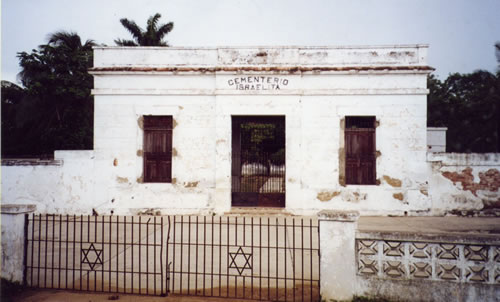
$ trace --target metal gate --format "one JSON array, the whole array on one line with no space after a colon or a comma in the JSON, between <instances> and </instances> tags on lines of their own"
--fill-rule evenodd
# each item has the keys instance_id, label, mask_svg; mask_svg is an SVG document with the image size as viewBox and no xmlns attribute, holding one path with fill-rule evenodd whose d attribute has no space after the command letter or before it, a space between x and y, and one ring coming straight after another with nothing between
<instances>
[{"instance_id":1,"label":"metal gate","mask_svg":"<svg viewBox=\"0 0 500 302\"><path fill-rule=\"evenodd\" d=\"M232 121L232 206L250 206L285 207L285 116L241 117L233 116Z\"/></svg>"},{"instance_id":2,"label":"metal gate","mask_svg":"<svg viewBox=\"0 0 500 302\"><path fill-rule=\"evenodd\" d=\"M320 301L319 280L319 226L316 218L279 217L193 216L174 216L169 218L171 226L167 242L169 289L172 294L278 301Z\"/></svg>"},{"instance_id":3,"label":"metal gate","mask_svg":"<svg viewBox=\"0 0 500 302\"><path fill-rule=\"evenodd\" d=\"M31 287L130 294L157 295L171 294L281 301L318 301L320 297L319 242L319 225L316 218L292 217L184 216L106 216L40 215L33 214L26 217L24 260L24 284Z\"/></svg>"},{"instance_id":4,"label":"metal gate","mask_svg":"<svg viewBox=\"0 0 500 302\"><path fill-rule=\"evenodd\" d=\"M23 283L30 287L118 293L153 295L163 295L167 294L166 267L163 233L168 233L168 225L164 223L164 217L91 216L59 215L26 215L26 241L24 254L25 267Z\"/></svg>"}]
</instances>

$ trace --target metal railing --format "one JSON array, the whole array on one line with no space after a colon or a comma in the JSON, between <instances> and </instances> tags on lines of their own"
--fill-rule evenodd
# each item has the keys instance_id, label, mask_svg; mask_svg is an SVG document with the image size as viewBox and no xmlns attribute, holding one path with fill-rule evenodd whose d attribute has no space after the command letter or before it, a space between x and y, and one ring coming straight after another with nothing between
<instances>
[{"instance_id":1,"label":"metal railing","mask_svg":"<svg viewBox=\"0 0 500 302\"><path fill-rule=\"evenodd\" d=\"M279 301L319 301L319 227L317 219L288 217L177 216L169 217L171 226L168 238L167 255L170 290L172 294Z\"/></svg>"},{"instance_id":2,"label":"metal railing","mask_svg":"<svg viewBox=\"0 0 500 302\"><path fill-rule=\"evenodd\" d=\"M152 295L164 295L168 293L186 295L283 301L316 301L320 300L319 281L319 224L316 218L274 216L250 217L224 216L108 216L44 215L26 215L26 234L24 283L29 287L101 292Z\"/></svg>"},{"instance_id":3,"label":"metal railing","mask_svg":"<svg viewBox=\"0 0 500 302\"><path fill-rule=\"evenodd\" d=\"M163 217L90 216L62 215L38 215L34 214L26 217L25 271L24 276L24 283L30 287L118 293L142 294L149 295L163 295L167 293L163 246L165 225Z\"/></svg>"}]
</instances>

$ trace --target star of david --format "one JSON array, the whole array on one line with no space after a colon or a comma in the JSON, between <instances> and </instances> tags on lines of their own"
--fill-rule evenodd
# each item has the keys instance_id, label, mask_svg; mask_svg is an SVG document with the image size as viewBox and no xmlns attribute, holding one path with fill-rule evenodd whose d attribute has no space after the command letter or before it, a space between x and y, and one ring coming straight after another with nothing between
<instances>
[{"instance_id":1,"label":"star of david","mask_svg":"<svg viewBox=\"0 0 500 302\"><path fill-rule=\"evenodd\" d=\"M91 270L94 270L95 265L102 265L103 263L102 258L103 254L103 250L101 249L96 249L93 243L91 243L89 247L85 249L83 247L81 250L81 254L83 258L81 262L83 264L87 264L89 265Z\"/></svg>"},{"instance_id":2,"label":"star of david","mask_svg":"<svg viewBox=\"0 0 500 302\"><path fill-rule=\"evenodd\" d=\"M252 263L252 254L250 253L245 253L242 248L241 245L236 252L229 252L229 257L230 255L231 260L230 264L228 268L232 268L237 269L238 272L240 276L241 276L244 270L247 269L252 270L251 261ZM239 266L238 263L243 261L236 261L241 258L244 262L243 266Z\"/></svg>"}]
</instances>

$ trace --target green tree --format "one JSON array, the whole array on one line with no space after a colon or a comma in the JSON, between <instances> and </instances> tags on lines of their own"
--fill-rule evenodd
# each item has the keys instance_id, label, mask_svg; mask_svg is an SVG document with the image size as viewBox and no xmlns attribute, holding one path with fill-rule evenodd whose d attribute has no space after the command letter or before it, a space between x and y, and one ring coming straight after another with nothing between
<instances>
[{"instance_id":1,"label":"green tree","mask_svg":"<svg viewBox=\"0 0 500 302\"><path fill-rule=\"evenodd\" d=\"M428 96L428 126L448 126L447 137L447 152L500 152L498 125L500 120L498 116L500 100L500 92L497 87L500 80L499 73L495 75L489 72L480 70L470 74L452 74L443 82L431 75L428 79L428 85L430 92Z\"/></svg>"},{"instance_id":2,"label":"green tree","mask_svg":"<svg viewBox=\"0 0 500 302\"><path fill-rule=\"evenodd\" d=\"M140 27L133 21L129 20L125 18L120 19L121 24L132 34L133 40L116 39L115 42L118 46L169 46L167 42L163 40L166 35L172 30L174 26L174 22L169 22L166 24L158 24L158 22L161 17L162 16L158 13L150 17L147 21L147 26L145 31Z\"/></svg>"},{"instance_id":3,"label":"green tree","mask_svg":"<svg viewBox=\"0 0 500 302\"><path fill-rule=\"evenodd\" d=\"M23 85L22 96L10 101L2 97L2 109L9 106L9 116L5 122L10 124L9 132L2 131L2 142L9 141L9 144L2 143L2 154L8 156L49 154L56 150L81 149L93 149L93 99L90 93L94 80L87 70L92 66L92 46L96 45L94 41L88 40L82 44L80 37L74 32L61 31L50 35L47 44L41 45L30 53L24 52L18 53L22 70L19 77Z\"/></svg>"},{"instance_id":4,"label":"green tree","mask_svg":"<svg viewBox=\"0 0 500 302\"><path fill-rule=\"evenodd\" d=\"M496 56L499 69L500 72L500 42L497 42L495 45L495 54Z\"/></svg>"},{"instance_id":5,"label":"green tree","mask_svg":"<svg viewBox=\"0 0 500 302\"><path fill-rule=\"evenodd\" d=\"M1 128L2 150L9 150L9 153L17 153L14 148L17 148L16 140L18 137L18 131L16 122L17 110L25 95L25 90L21 87L13 83L6 81L1 81Z\"/></svg>"}]
</instances>

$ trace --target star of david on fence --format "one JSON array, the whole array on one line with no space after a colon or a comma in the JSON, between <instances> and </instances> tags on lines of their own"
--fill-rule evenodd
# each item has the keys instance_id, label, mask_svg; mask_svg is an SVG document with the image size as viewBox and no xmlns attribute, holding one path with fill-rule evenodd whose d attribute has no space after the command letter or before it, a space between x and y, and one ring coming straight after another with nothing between
<instances>
[{"instance_id":1,"label":"star of david on fence","mask_svg":"<svg viewBox=\"0 0 500 302\"><path fill-rule=\"evenodd\" d=\"M87 264L89 265L91 270L94 270L95 265L101 265L103 264L103 260L102 258L103 254L103 250L101 249L96 249L93 243L92 242L88 248L82 248L81 251L82 259L81 263L83 264Z\"/></svg>"},{"instance_id":2,"label":"star of david on fence","mask_svg":"<svg viewBox=\"0 0 500 302\"><path fill-rule=\"evenodd\" d=\"M241 245L236 252L229 252L229 255L231 259L231 261L228 267L229 269L232 268L237 270L240 276L241 276L244 270L247 269L252 270L252 264L251 266L252 258L252 254L250 253L245 253L242 248ZM244 262L243 266L239 266L237 262ZM242 259L242 261L238 261L238 259Z\"/></svg>"}]
</instances>

